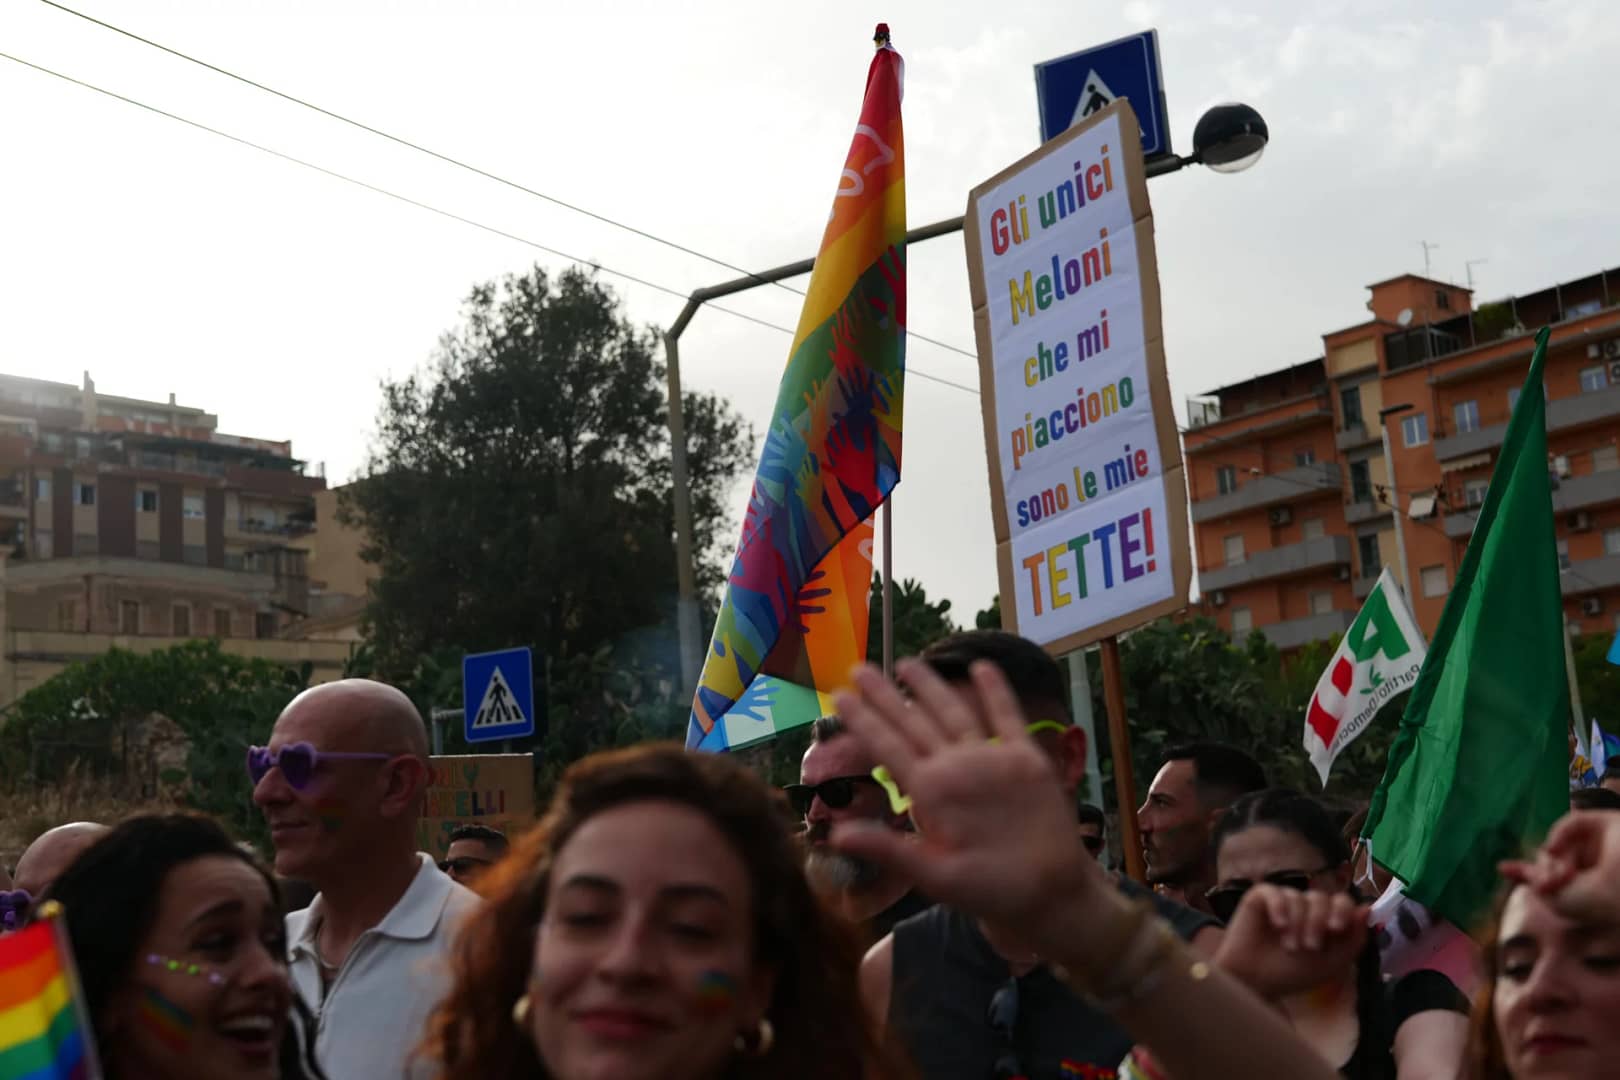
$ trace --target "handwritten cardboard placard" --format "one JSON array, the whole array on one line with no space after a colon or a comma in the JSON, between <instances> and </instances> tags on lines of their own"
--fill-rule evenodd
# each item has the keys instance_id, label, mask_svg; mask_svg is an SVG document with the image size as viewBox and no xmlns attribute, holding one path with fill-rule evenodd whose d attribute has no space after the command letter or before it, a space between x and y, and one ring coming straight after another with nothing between
<instances>
[{"instance_id":1,"label":"handwritten cardboard placard","mask_svg":"<svg viewBox=\"0 0 1620 1080\"><path fill-rule=\"evenodd\" d=\"M437 860L445 857L451 831L463 824L479 824L495 828L514 838L535 822L533 754L449 755L429 758L433 773L418 830L418 849L429 853Z\"/></svg>"}]
</instances>

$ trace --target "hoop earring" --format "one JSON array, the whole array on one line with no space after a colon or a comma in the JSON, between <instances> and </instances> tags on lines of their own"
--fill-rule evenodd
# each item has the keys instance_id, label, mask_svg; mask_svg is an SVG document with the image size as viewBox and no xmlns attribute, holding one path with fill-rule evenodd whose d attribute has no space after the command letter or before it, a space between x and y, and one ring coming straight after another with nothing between
<instances>
[{"instance_id":1,"label":"hoop earring","mask_svg":"<svg viewBox=\"0 0 1620 1080\"><path fill-rule=\"evenodd\" d=\"M769 1018L761 1017L756 1029L751 1038L746 1034L738 1034L734 1040L734 1049L738 1052L757 1058L762 1058L769 1054L774 1044L774 1028Z\"/></svg>"},{"instance_id":2,"label":"hoop earring","mask_svg":"<svg viewBox=\"0 0 1620 1080\"><path fill-rule=\"evenodd\" d=\"M525 993L514 1002L511 1011L511 1015L514 1025L520 1028L526 1027L529 1019L532 1003L529 994Z\"/></svg>"}]
</instances>

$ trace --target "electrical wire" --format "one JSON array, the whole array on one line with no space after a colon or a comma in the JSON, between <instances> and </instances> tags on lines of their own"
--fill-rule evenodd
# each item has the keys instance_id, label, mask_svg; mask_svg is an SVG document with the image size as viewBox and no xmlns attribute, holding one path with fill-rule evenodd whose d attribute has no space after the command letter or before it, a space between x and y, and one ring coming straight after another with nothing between
<instances>
[{"instance_id":1,"label":"electrical wire","mask_svg":"<svg viewBox=\"0 0 1620 1080\"><path fill-rule=\"evenodd\" d=\"M796 295L804 297L805 292L779 281L764 281L757 273L701 251L533 188L457 158L293 95L67 6L54 0L40 0L46 5L150 47L334 120L486 179L669 248L736 272L761 284L770 284ZM977 353L909 330L908 336L976 360Z\"/></svg>"},{"instance_id":2,"label":"electrical wire","mask_svg":"<svg viewBox=\"0 0 1620 1080\"><path fill-rule=\"evenodd\" d=\"M386 197L558 257L684 300L688 293L570 253L439 207L205 124L1 51L1 58L199 130ZM796 330L728 307L710 303L709 307L734 317L794 336ZM907 372L912 376L979 396L976 388L912 368Z\"/></svg>"}]
</instances>

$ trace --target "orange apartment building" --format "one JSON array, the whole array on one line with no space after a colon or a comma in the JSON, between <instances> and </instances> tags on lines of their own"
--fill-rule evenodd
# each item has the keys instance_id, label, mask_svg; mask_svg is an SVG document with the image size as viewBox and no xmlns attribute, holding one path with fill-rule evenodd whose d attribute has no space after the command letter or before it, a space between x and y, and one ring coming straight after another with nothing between
<instances>
[{"instance_id":1,"label":"orange apartment building","mask_svg":"<svg viewBox=\"0 0 1620 1080\"><path fill-rule=\"evenodd\" d=\"M1368 321L1323 335L1323 357L1213 391L1189 402L1190 425L1184 441L1202 608L1236 637L1258 628L1279 648L1292 648L1344 631L1385 565L1402 579L1394 515L1400 512L1412 608L1424 633L1432 636L1469 538L1530 360L1533 330L1549 323L1553 329L1545 380L1549 450L1565 612L1572 633L1613 633L1620 625L1620 279L1620 269L1474 308L1470 290L1412 274L1371 285ZM1382 447L1387 422L1391 460Z\"/></svg>"}]
</instances>

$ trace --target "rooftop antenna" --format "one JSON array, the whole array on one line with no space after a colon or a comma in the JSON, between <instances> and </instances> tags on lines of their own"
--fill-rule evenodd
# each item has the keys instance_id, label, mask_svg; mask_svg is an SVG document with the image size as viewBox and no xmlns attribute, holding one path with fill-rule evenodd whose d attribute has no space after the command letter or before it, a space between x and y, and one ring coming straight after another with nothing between
<instances>
[{"instance_id":1,"label":"rooftop antenna","mask_svg":"<svg viewBox=\"0 0 1620 1080\"><path fill-rule=\"evenodd\" d=\"M1431 275L1431 261L1430 254L1432 250L1438 250L1440 245L1423 240L1420 243L1424 249L1425 267L1425 272L1424 276L1428 279Z\"/></svg>"},{"instance_id":2,"label":"rooftop antenna","mask_svg":"<svg viewBox=\"0 0 1620 1080\"><path fill-rule=\"evenodd\" d=\"M1489 258L1481 258L1465 262L1465 271L1467 282L1467 287L1472 291L1474 282L1472 267L1489 262Z\"/></svg>"}]
</instances>

